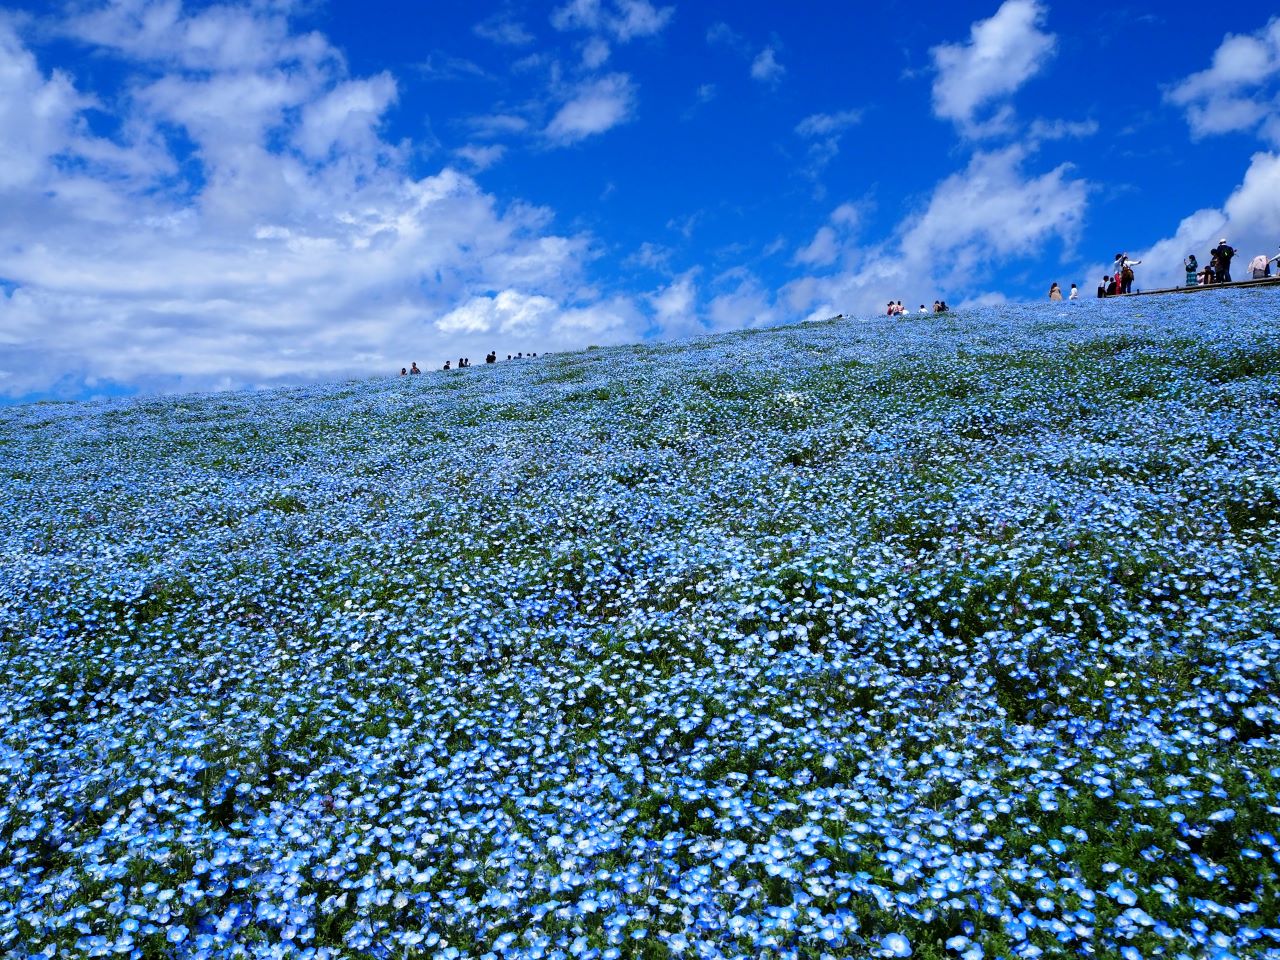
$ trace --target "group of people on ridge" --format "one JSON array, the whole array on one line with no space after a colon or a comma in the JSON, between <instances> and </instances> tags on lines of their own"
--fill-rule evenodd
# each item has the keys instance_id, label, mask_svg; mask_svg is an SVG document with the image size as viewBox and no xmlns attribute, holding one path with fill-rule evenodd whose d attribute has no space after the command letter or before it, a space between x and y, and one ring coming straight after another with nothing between
<instances>
[{"instance_id":1,"label":"group of people on ridge","mask_svg":"<svg viewBox=\"0 0 1280 960\"><path fill-rule=\"evenodd\" d=\"M414 361L409 368L401 368L400 376L420 374L423 372ZM485 364L494 364L498 362L498 356L497 351L491 351L485 358ZM456 369L465 369L471 366L470 358L462 357L457 362ZM509 361L515 359L525 359L526 355L522 351L514 355L508 354L506 359ZM447 371L455 368L450 360L446 360L442 369ZM526 357L537 358L537 352L532 352Z\"/></svg>"},{"instance_id":2,"label":"group of people on ridge","mask_svg":"<svg viewBox=\"0 0 1280 960\"><path fill-rule=\"evenodd\" d=\"M908 311L904 307L901 301L889 301L886 316L892 317L905 315ZM932 311L931 312L937 314L948 312L949 308L944 300L935 300ZM926 314L931 313L922 303L918 310L918 314Z\"/></svg>"},{"instance_id":3,"label":"group of people on ridge","mask_svg":"<svg viewBox=\"0 0 1280 960\"><path fill-rule=\"evenodd\" d=\"M1189 254L1184 261L1187 286L1200 286L1232 282L1230 270L1231 261L1238 251L1228 245L1227 241L1224 237L1210 253L1210 263L1201 268L1194 254ZM1271 277L1271 264L1276 263L1280 271L1280 254L1270 257L1264 253L1258 255L1251 260L1249 266L1249 279L1258 280Z\"/></svg>"}]
</instances>

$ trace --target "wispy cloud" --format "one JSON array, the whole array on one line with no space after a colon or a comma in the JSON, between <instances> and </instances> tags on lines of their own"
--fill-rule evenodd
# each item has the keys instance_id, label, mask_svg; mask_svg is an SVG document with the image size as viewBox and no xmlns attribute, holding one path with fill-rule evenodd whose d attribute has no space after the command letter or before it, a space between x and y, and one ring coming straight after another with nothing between
<instances>
[{"instance_id":1,"label":"wispy cloud","mask_svg":"<svg viewBox=\"0 0 1280 960\"><path fill-rule=\"evenodd\" d=\"M794 131L802 137L810 138L842 133L849 128L860 123L863 117L863 111L853 109L834 113L821 113L810 115L799 122Z\"/></svg>"},{"instance_id":2,"label":"wispy cloud","mask_svg":"<svg viewBox=\"0 0 1280 960\"><path fill-rule=\"evenodd\" d=\"M523 24L506 12L502 12L485 19L473 27L473 31L477 36L499 45L515 47L523 47L532 44L535 38Z\"/></svg>"},{"instance_id":3,"label":"wispy cloud","mask_svg":"<svg viewBox=\"0 0 1280 960\"><path fill-rule=\"evenodd\" d=\"M544 131L548 141L558 145L567 145L604 132L630 120L637 104L634 86L629 76L620 72L589 81L574 87L569 98L558 110Z\"/></svg>"},{"instance_id":4,"label":"wispy cloud","mask_svg":"<svg viewBox=\"0 0 1280 960\"><path fill-rule=\"evenodd\" d=\"M756 56L751 65L750 72L753 79L768 85L776 85L786 72L786 68L778 62L775 49L771 46L765 48Z\"/></svg>"},{"instance_id":5,"label":"wispy cloud","mask_svg":"<svg viewBox=\"0 0 1280 960\"><path fill-rule=\"evenodd\" d=\"M552 12L550 19L553 27L561 31L580 30L607 34L621 44L633 39L656 35L666 27L674 15L675 7L656 7L647 0L570 0Z\"/></svg>"}]
</instances>

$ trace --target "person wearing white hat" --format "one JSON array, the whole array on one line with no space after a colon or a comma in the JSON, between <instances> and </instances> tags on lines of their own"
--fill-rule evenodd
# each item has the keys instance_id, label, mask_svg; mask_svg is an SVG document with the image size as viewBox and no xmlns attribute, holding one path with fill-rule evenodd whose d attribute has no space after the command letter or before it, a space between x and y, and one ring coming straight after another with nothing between
<instances>
[{"instance_id":1,"label":"person wearing white hat","mask_svg":"<svg viewBox=\"0 0 1280 960\"><path fill-rule=\"evenodd\" d=\"M1217 261L1216 275L1218 283L1227 283L1232 282L1230 271L1230 263L1237 251L1229 246L1226 238L1221 238L1218 246L1211 252Z\"/></svg>"}]
</instances>

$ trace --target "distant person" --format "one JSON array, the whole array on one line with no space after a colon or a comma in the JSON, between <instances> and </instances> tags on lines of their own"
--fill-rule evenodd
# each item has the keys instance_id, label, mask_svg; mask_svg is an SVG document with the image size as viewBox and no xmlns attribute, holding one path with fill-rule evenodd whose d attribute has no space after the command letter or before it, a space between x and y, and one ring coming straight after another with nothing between
<instances>
[{"instance_id":1,"label":"distant person","mask_svg":"<svg viewBox=\"0 0 1280 960\"><path fill-rule=\"evenodd\" d=\"M1110 278L1104 275L1097 289L1097 298L1103 298L1107 296L1107 288Z\"/></svg>"},{"instance_id":2,"label":"distant person","mask_svg":"<svg viewBox=\"0 0 1280 960\"><path fill-rule=\"evenodd\" d=\"M1230 271L1231 262L1237 251L1228 245L1226 238L1221 238L1217 247L1213 250L1213 254L1217 261L1215 272L1217 283L1228 283L1232 282Z\"/></svg>"},{"instance_id":3,"label":"distant person","mask_svg":"<svg viewBox=\"0 0 1280 960\"><path fill-rule=\"evenodd\" d=\"M1198 284L1202 286L1206 286L1214 284L1216 280L1212 263L1205 265L1198 278Z\"/></svg>"},{"instance_id":4,"label":"distant person","mask_svg":"<svg viewBox=\"0 0 1280 960\"><path fill-rule=\"evenodd\" d=\"M1049 292L1049 300L1054 301L1061 302L1063 298L1058 282L1052 282Z\"/></svg>"},{"instance_id":5,"label":"distant person","mask_svg":"<svg viewBox=\"0 0 1280 960\"><path fill-rule=\"evenodd\" d=\"M486 364L492 364L496 363L497 359L496 352L490 352L486 357Z\"/></svg>"},{"instance_id":6,"label":"distant person","mask_svg":"<svg viewBox=\"0 0 1280 960\"><path fill-rule=\"evenodd\" d=\"M407 369L405 368L401 368L400 373L401 377L407 374Z\"/></svg>"},{"instance_id":7,"label":"distant person","mask_svg":"<svg viewBox=\"0 0 1280 960\"><path fill-rule=\"evenodd\" d=\"M1186 286L1196 286L1199 282L1199 265L1195 255L1191 253L1184 259L1185 279Z\"/></svg>"},{"instance_id":8,"label":"distant person","mask_svg":"<svg viewBox=\"0 0 1280 960\"><path fill-rule=\"evenodd\" d=\"M1251 278L1255 280L1264 279L1269 275L1269 261L1265 253L1255 256L1249 266Z\"/></svg>"},{"instance_id":9,"label":"distant person","mask_svg":"<svg viewBox=\"0 0 1280 960\"><path fill-rule=\"evenodd\" d=\"M886 316L891 317L896 316L896 309L893 301L888 301L887 307Z\"/></svg>"},{"instance_id":10,"label":"distant person","mask_svg":"<svg viewBox=\"0 0 1280 960\"><path fill-rule=\"evenodd\" d=\"M906 312L902 303L899 299L895 304L897 313L900 316L904 316Z\"/></svg>"},{"instance_id":11,"label":"distant person","mask_svg":"<svg viewBox=\"0 0 1280 960\"><path fill-rule=\"evenodd\" d=\"M421 374L421 371L416 362L412 362L409 373L413 375Z\"/></svg>"},{"instance_id":12,"label":"distant person","mask_svg":"<svg viewBox=\"0 0 1280 960\"><path fill-rule=\"evenodd\" d=\"M928 312L924 304L919 304L918 314L927 314Z\"/></svg>"},{"instance_id":13,"label":"distant person","mask_svg":"<svg viewBox=\"0 0 1280 960\"><path fill-rule=\"evenodd\" d=\"M1075 301L1079 299L1079 291L1076 284L1072 282L1068 299L1072 301Z\"/></svg>"},{"instance_id":14,"label":"distant person","mask_svg":"<svg viewBox=\"0 0 1280 960\"><path fill-rule=\"evenodd\" d=\"M945 300L940 300L940 312L945 314L949 311L949 307Z\"/></svg>"},{"instance_id":15,"label":"distant person","mask_svg":"<svg viewBox=\"0 0 1280 960\"><path fill-rule=\"evenodd\" d=\"M443 367L443 370L447 371L451 369L451 366L450 361L446 360L446 361Z\"/></svg>"},{"instance_id":16,"label":"distant person","mask_svg":"<svg viewBox=\"0 0 1280 960\"><path fill-rule=\"evenodd\" d=\"M939 300L935 300L933 307L933 313L936 314L941 313L941 304Z\"/></svg>"},{"instance_id":17,"label":"distant person","mask_svg":"<svg viewBox=\"0 0 1280 960\"><path fill-rule=\"evenodd\" d=\"M509 361L513 359L511 354L508 354L506 359Z\"/></svg>"}]
</instances>

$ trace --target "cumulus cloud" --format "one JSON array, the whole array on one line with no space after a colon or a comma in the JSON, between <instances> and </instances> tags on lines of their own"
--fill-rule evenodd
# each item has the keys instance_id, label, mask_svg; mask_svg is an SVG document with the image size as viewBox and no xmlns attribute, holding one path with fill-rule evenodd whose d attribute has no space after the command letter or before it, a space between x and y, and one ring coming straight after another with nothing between
<instances>
[{"instance_id":1,"label":"cumulus cloud","mask_svg":"<svg viewBox=\"0 0 1280 960\"><path fill-rule=\"evenodd\" d=\"M972 24L968 42L936 46L931 52L936 73L933 88L933 103L936 116L956 122L968 136L979 136L1008 129L1012 109L998 102L1011 96L1042 69L1056 50L1056 37L1042 30L1048 9L1037 0L1006 0L993 16ZM994 114L984 118L979 115L991 105L997 106Z\"/></svg>"},{"instance_id":2,"label":"cumulus cloud","mask_svg":"<svg viewBox=\"0 0 1280 960\"><path fill-rule=\"evenodd\" d=\"M753 79L769 85L775 85L779 82L786 71L785 67L777 60L775 51L773 47L767 47L756 56L751 65L750 72Z\"/></svg>"},{"instance_id":3,"label":"cumulus cloud","mask_svg":"<svg viewBox=\"0 0 1280 960\"><path fill-rule=\"evenodd\" d=\"M561 106L547 126L545 133L548 140L559 145L571 144L608 130L631 119L636 105L635 88L627 74L615 73L589 81L574 87L568 100Z\"/></svg>"},{"instance_id":4,"label":"cumulus cloud","mask_svg":"<svg viewBox=\"0 0 1280 960\"><path fill-rule=\"evenodd\" d=\"M944 179L935 189L926 209L908 223L900 241L904 261L913 269L930 270L950 283L999 258L1010 259L1033 252L1053 236L1070 245L1078 237L1090 187L1084 180L1070 178L1072 167L1067 163L1039 176L1028 177L1022 172L1029 151L1020 145L976 154L965 169Z\"/></svg>"},{"instance_id":5,"label":"cumulus cloud","mask_svg":"<svg viewBox=\"0 0 1280 960\"><path fill-rule=\"evenodd\" d=\"M1257 130L1273 144L1280 145L1280 57L1280 17L1275 17L1262 30L1250 35L1228 35L1215 52L1210 67L1188 77L1167 91L1166 100L1184 109L1193 136L1200 137L1231 132Z\"/></svg>"},{"instance_id":6,"label":"cumulus cloud","mask_svg":"<svg viewBox=\"0 0 1280 960\"><path fill-rule=\"evenodd\" d=\"M45 70L11 23L0 22L0 275L0 321L5 355L0 392L10 396L113 382L154 390L261 385L397 369L413 357L472 355L524 336L520 349L547 349L639 338L649 321L627 300L584 298L583 266L592 256L589 236L555 234L550 210L518 203L502 204L460 171L446 167L423 177L410 172L404 147L383 138L382 119L398 93L391 75L350 76L341 55L319 34L295 34L275 4L186 12L177 3L117 0L84 8L68 29L97 56L115 60L125 93L105 103L80 87L80 77ZM561 120L564 136L583 135L606 123L584 103L580 112ZM86 114L89 109L112 113L111 137L93 135ZM475 168L501 154L480 145L459 153Z\"/></svg>"}]
</instances>

